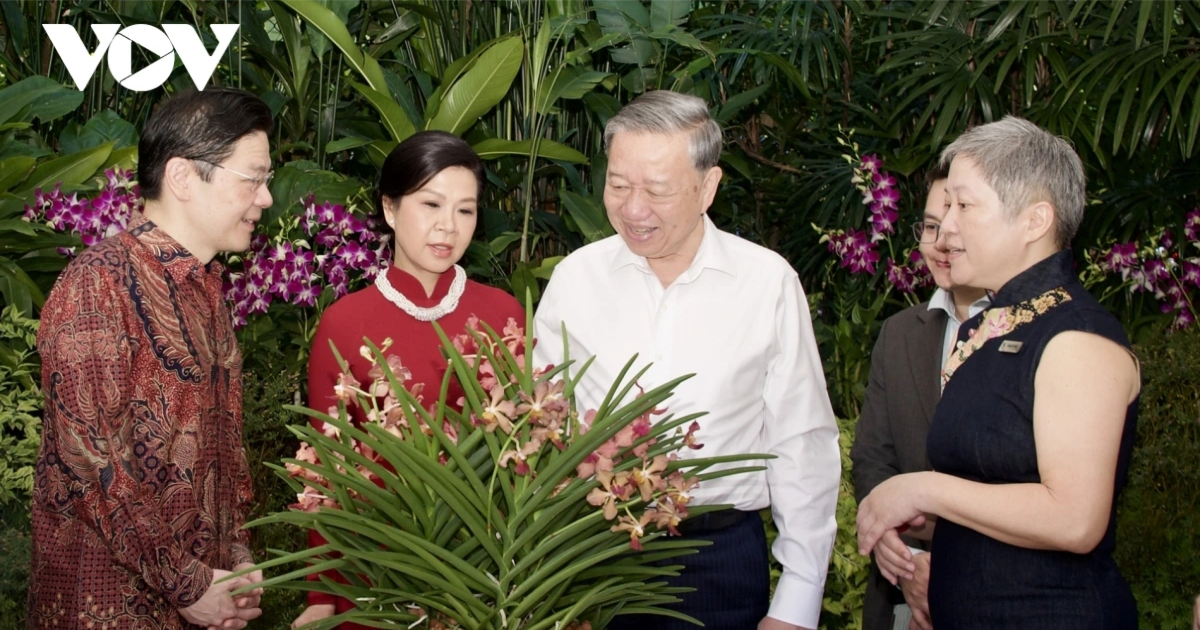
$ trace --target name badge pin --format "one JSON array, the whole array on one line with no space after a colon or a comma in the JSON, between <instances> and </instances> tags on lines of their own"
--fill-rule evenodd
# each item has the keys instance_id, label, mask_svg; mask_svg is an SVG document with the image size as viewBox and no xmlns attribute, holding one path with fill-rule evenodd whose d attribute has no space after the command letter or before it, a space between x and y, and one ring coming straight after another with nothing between
<instances>
[{"instance_id":1,"label":"name badge pin","mask_svg":"<svg viewBox=\"0 0 1200 630\"><path fill-rule=\"evenodd\" d=\"M1001 343L998 350L1003 353L1018 353L1023 346L1023 342L1018 341L1006 340Z\"/></svg>"}]
</instances>

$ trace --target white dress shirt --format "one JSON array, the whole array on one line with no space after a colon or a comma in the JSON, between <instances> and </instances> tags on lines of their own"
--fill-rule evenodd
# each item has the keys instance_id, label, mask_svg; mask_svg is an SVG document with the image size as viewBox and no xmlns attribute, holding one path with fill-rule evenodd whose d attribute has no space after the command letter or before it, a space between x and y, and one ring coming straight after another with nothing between
<instances>
[{"instance_id":1,"label":"white dress shirt","mask_svg":"<svg viewBox=\"0 0 1200 630\"><path fill-rule=\"evenodd\" d=\"M702 243L690 267L665 290L643 257L635 255L617 235L579 249L557 265L534 319L537 342L534 355L538 365L563 362L562 323L566 325L573 368L596 357L575 392L580 411L598 408L622 367L636 353L640 357L632 372L652 361L652 365L639 384L648 389L685 374L694 373L665 403L669 416L706 411L696 436L703 449L680 452L680 458L767 452L777 457L766 462L767 470L703 482L694 494L696 504L731 504L738 510L758 510L770 505L780 533L772 550L784 568L768 615L805 628L817 628L830 553L836 532L835 512L840 479L839 434L829 400L805 295L794 269L776 253L718 229L704 216ZM757 464L762 461L731 464L726 468Z\"/></svg>"}]
</instances>

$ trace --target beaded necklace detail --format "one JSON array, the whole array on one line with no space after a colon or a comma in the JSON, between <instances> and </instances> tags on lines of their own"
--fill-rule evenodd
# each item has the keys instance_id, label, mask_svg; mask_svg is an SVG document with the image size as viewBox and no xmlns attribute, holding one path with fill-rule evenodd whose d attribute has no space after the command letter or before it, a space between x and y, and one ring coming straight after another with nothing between
<instances>
[{"instance_id":1,"label":"beaded necklace detail","mask_svg":"<svg viewBox=\"0 0 1200 630\"><path fill-rule=\"evenodd\" d=\"M387 273L386 269L375 278L375 285L385 298L409 315L421 322L436 321L455 310L465 289L466 275L462 267L456 264L454 267L455 275L447 294L438 304L431 307L419 307L394 288L387 278Z\"/></svg>"}]
</instances>

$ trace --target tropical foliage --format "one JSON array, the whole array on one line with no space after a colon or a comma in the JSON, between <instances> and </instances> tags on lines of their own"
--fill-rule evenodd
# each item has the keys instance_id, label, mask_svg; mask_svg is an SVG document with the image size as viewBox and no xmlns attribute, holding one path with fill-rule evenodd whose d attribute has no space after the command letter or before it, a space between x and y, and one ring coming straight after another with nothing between
<instances>
[{"instance_id":1,"label":"tropical foliage","mask_svg":"<svg viewBox=\"0 0 1200 630\"><path fill-rule=\"evenodd\" d=\"M1187 560L1200 553L1200 542L1195 533L1200 527L1200 469L1193 464L1200 436L1197 412L1200 407L1200 328L1192 327L1182 332L1166 333L1161 329L1148 333L1135 350L1142 362L1143 384L1137 442L1128 484L1119 506L1116 558L1134 592L1141 617L1141 627L1188 630L1190 596L1200 592L1200 566Z\"/></svg>"}]
</instances>

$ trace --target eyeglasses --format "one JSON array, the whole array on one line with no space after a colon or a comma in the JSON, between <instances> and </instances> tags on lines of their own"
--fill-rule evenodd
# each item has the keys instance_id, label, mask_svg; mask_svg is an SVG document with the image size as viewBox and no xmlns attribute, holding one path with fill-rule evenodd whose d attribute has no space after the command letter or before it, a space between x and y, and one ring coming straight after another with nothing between
<instances>
[{"instance_id":1,"label":"eyeglasses","mask_svg":"<svg viewBox=\"0 0 1200 630\"><path fill-rule=\"evenodd\" d=\"M268 185L272 181L274 174L274 170L268 171L264 176L253 177L239 172L219 164L205 160L199 159L193 159L193 161L202 162L227 171L240 177L252 184L252 190L257 191L261 186Z\"/></svg>"},{"instance_id":2,"label":"eyeglasses","mask_svg":"<svg viewBox=\"0 0 1200 630\"><path fill-rule=\"evenodd\" d=\"M928 221L917 222L912 225L912 232L916 240L920 243L928 244L936 242L939 238L941 225L937 223Z\"/></svg>"}]
</instances>

